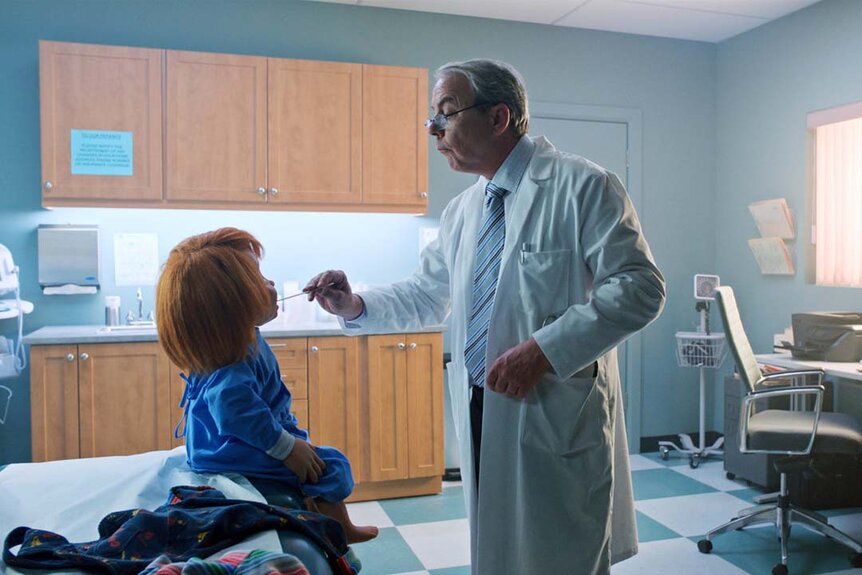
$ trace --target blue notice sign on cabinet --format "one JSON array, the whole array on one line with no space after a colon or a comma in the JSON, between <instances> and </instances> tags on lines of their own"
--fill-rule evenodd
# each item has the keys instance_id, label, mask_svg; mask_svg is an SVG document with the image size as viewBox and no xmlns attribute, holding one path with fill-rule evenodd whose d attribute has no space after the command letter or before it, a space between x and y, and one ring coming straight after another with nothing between
<instances>
[{"instance_id":1,"label":"blue notice sign on cabinet","mask_svg":"<svg viewBox=\"0 0 862 575\"><path fill-rule=\"evenodd\" d=\"M71 174L79 175L133 176L133 143L132 132L118 131L84 130L71 129Z\"/></svg>"}]
</instances>

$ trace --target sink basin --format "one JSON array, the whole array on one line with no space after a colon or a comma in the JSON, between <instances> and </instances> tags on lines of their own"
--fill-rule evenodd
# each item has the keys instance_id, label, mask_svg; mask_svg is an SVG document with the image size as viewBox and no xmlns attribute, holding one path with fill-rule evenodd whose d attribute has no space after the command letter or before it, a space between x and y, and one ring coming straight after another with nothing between
<instances>
[{"instance_id":1,"label":"sink basin","mask_svg":"<svg viewBox=\"0 0 862 575\"><path fill-rule=\"evenodd\" d=\"M101 333L113 333L136 332L149 332L157 330L155 324L144 324L142 325L129 325L107 326L103 327L98 330Z\"/></svg>"}]
</instances>

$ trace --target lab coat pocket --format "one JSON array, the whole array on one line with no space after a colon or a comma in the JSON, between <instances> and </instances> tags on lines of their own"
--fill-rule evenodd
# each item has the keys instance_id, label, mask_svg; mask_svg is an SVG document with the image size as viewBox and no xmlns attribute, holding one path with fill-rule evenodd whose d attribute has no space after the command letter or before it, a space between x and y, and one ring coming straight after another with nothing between
<instances>
[{"instance_id":1,"label":"lab coat pocket","mask_svg":"<svg viewBox=\"0 0 862 575\"><path fill-rule=\"evenodd\" d=\"M469 425L469 421L465 422L464 417L469 412L467 396L464 390L468 389L466 369L462 362L453 361L446 364L445 368L447 377L448 390L455 431L458 441L462 438L464 426Z\"/></svg>"},{"instance_id":2,"label":"lab coat pocket","mask_svg":"<svg viewBox=\"0 0 862 575\"><path fill-rule=\"evenodd\" d=\"M518 266L519 291L525 308L540 318L565 310L569 305L570 274L572 250L563 250L543 251L537 252L521 251Z\"/></svg>"},{"instance_id":3,"label":"lab coat pocket","mask_svg":"<svg viewBox=\"0 0 862 575\"><path fill-rule=\"evenodd\" d=\"M525 400L522 409L522 433L521 440L524 445L564 456L571 456L592 443L582 432L584 418L592 418L592 408L599 403L596 390L597 363L593 363L572 378L564 379L549 375L545 376Z\"/></svg>"}]
</instances>

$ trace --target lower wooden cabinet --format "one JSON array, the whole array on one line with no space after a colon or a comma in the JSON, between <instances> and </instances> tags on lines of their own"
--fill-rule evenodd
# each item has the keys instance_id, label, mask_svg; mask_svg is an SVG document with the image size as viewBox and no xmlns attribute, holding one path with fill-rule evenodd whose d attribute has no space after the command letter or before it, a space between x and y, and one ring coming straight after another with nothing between
<instances>
[{"instance_id":1,"label":"lower wooden cabinet","mask_svg":"<svg viewBox=\"0 0 862 575\"><path fill-rule=\"evenodd\" d=\"M61 346L33 346L31 353L31 408L33 461L57 459L131 454L171 448L171 426L169 362L157 343L121 344L88 344Z\"/></svg>"},{"instance_id":2,"label":"lower wooden cabinet","mask_svg":"<svg viewBox=\"0 0 862 575\"><path fill-rule=\"evenodd\" d=\"M279 365L284 385L292 392L294 412L301 427L308 429L313 444L336 447L349 458L357 486L350 501L435 493L440 492L443 461L442 335L437 333L351 337L268 338ZM140 453L176 447L184 442L174 437L174 429L182 418L181 400L184 382L157 342L108 344L42 345L31 346L32 461Z\"/></svg>"}]
</instances>

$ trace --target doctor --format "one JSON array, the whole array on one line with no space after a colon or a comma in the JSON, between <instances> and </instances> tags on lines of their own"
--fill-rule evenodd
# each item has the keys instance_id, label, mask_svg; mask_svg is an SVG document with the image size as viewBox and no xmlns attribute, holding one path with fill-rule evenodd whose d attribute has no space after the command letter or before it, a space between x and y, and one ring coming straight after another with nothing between
<instances>
[{"instance_id":1,"label":"doctor","mask_svg":"<svg viewBox=\"0 0 862 575\"><path fill-rule=\"evenodd\" d=\"M432 92L432 107L437 114L425 124L452 169L479 175L479 180L449 203L442 215L439 237L423 251L419 270L402 282L354 295L344 273L332 270L316 275L304 289L326 310L339 316L346 334L409 331L450 320L453 362L447 368L458 437L470 528L473 575L609 574L610 564L637 553L636 528L615 346L657 318L665 301L664 280L654 262L632 205L617 176L581 157L557 151L545 137L529 138L527 95L519 74L510 65L485 59L442 65Z\"/></svg>"}]
</instances>

